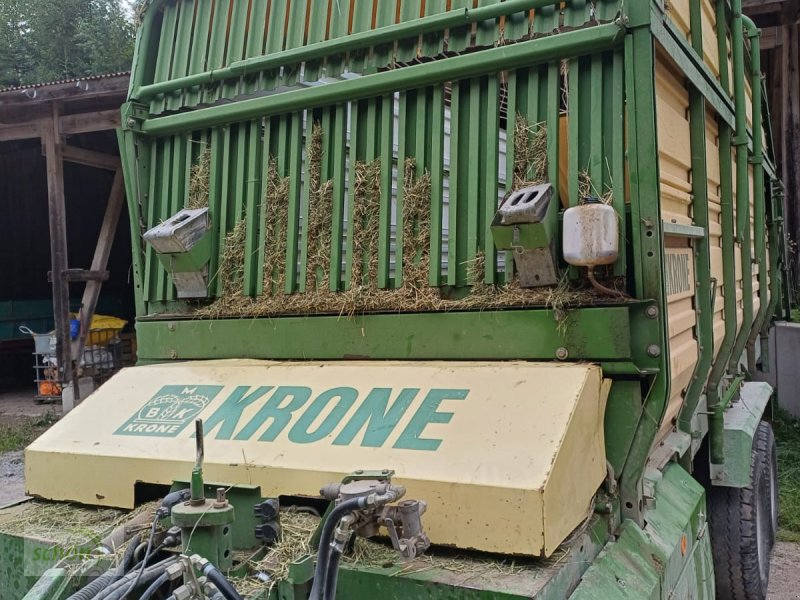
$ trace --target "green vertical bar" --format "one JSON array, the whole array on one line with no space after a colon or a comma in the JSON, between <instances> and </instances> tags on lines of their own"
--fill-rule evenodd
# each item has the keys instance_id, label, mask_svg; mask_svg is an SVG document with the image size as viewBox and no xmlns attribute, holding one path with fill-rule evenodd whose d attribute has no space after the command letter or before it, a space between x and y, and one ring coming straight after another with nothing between
<instances>
[{"instance_id":1,"label":"green vertical bar","mask_svg":"<svg viewBox=\"0 0 800 600\"><path fill-rule=\"evenodd\" d=\"M301 216L300 259L298 278L298 290L302 293L308 291L306 288L307 274L307 265L309 248L308 229L311 198L310 164L308 158L308 149L310 148L314 125L318 118L318 112L308 111L305 127L305 164L303 170L303 175Z\"/></svg>"},{"instance_id":2,"label":"green vertical bar","mask_svg":"<svg viewBox=\"0 0 800 600\"><path fill-rule=\"evenodd\" d=\"M531 26L530 11L523 11L506 16L505 23L504 36L506 40L514 41L526 36L530 33Z\"/></svg>"},{"instance_id":3,"label":"green vertical bar","mask_svg":"<svg viewBox=\"0 0 800 600\"><path fill-rule=\"evenodd\" d=\"M230 0L216 0L214 6L214 17L212 21L212 28L209 46L207 69L211 70L223 67L223 63L225 55L228 21L227 15L229 14ZM211 102L217 100L220 89L220 84L213 83L204 87L202 97L203 102Z\"/></svg>"},{"instance_id":4,"label":"green vertical bar","mask_svg":"<svg viewBox=\"0 0 800 600\"><path fill-rule=\"evenodd\" d=\"M268 10L269 0L252 0L250 27L247 40L246 58L261 56L264 52L266 23L266 19Z\"/></svg>"},{"instance_id":5,"label":"green vertical bar","mask_svg":"<svg viewBox=\"0 0 800 600\"><path fill-rule=\"evenodd\" d=\"M540 34L545 33L549 34L550 33L559 26L560 8L554 5L541 8L535 10L532 26L534 33Z\"/></svg>"},{"instance_id":6,"label":"green vertical bar","mask_svg":"<svg viewBox=\"0 0 800 600\"><path fill-rule=\"evenodd\" d=\"M303 45L304 41L307 3L302 1L294 1L290 0L288 6L289 13L288 26L284 46L284 50L292 49ZM297 83L300 69L300 65L287 65L284 67L283 84L289 86L293 85Z\"/></svg>"},{"instance_id":7,"label":"green vertical bar","mask_svg":"<svg viewBox=\"0 0 800 600\"><path fill-rule=\"evenodd\" d=\"M346 289L354 285L361 285L362 281L352 282L352 271L354 256L354 246L353 241L355 225L355 205L356 201L355 190L358 163L364 159L362 144L358 143L362 127L360 126L361 116L366 107L365 101L350 103L350 137L349 160L349 206L346 263L345 269Z\"/></svg>"},{"instance_id":8,"label":"green vertical bar","mask_svg":"<svg viewBox=\"0 0 800 600\"><path fill-rule=\"evenodd\" d=\"M433 287L440 287L442 280L442 238L444 195L444 179L445 167L444 163L445 121L445 99L444 88L441 84L432 89L430 144L431 200L430 235L430 263L429 284Z\"/></svg>"},{"instance_id":9,"label":"green vertical bar","mask_svg":"<svg viewBox=\"0 0 800 600\"><path fill-rule=\"evenodd\" d=\"M209 269L209 290L216 295L217 283L217 273L219 266L219 249L221 245L220 230L219 224L223 221L222 212L222 199L226 184L223 178L223 166L226 155L227 157L226 135L224 130L220 128L214 128L211 135L211 165L209 179L209 212L211 225L212 247Z\"/></svg>"},{"instance_id":10,"label":"green vertical bar","mask_svg":"<svg viewBox=\"0 0 800 600\"><path fill-rule=\"evenodd\" d=\"M424 56L436 56L444 51L444 32L437 32L423 35L422 52ZM425 16L431 16L441 14L447 10L447 0L426 0L425 7Z\"/></svg>"},{"instance_id":11,"label":"green vertical bar","mask_svg":"<svg viewBox=\"0 0 800 600\"><path fill-rule=\"evenodd\" d=\"M173 136L173 150L171 176L171 186L169 200L166 211L168 219L169 218L183 208L185 193L186 170L185 169L186 164L187 146L186 135L179 135ZM170 276L168 274L166 284L166 299L171 301L176 299L176 291Z\"/></svg>"},{"instance_id":12,"label":"green vertical bar","mask_svg":"<svg viewBox=\"0 0 800 600\"><path fill-rule=\"evenodd\" d=\"M484 206L481 232L486 265L484 279L485 283L491 285L495 284L497 275L496 270L497 259L493 238L489 230L490 226L498 207L499 191L499 173L500 101L498 75L488 76L486 91L485 127L484 142L483 146L485 154L483 163L484 167Z\"/></svg>"},{"instance_id":13,"label":"green vertical bar","mask_svg":"<svg viewBox=\"0 0 800 600\"><path fill-rule=\"evenodd\" d=\"M235 163L235 176L233 194L234 211L229 220L229 226L232 230L235 226L244 216L245 199L247 192L247 166L248 128L246 123L242 123L235 126L237 147L234 161Z\"/></svg>"},{"instance_id":14,"label":"green vertical bar","mask_svg":"<svg viewBox=\"0 0 800 600\"><path fill-rule=\"evenodd\" d=\"M391 236L393 187L394 143L394 95L386 95L381 98L381 131L380 135L381 185L380 226L378 245L378 287L382 289L389 287L389 282L391 251Z\"/></svg>"},{"instance_id":15,"label":"green vertical bar","mask_svg":"<svg viewBox=\"0 0 800 600\"><path fill-rule=\"evenodd\" d=\"M172 170L173 152L173 138L169 137L164 140L164 150L162 159L163 169L160 181L160 190L158 222L165 222L169 217L172 178L174 174ZM168 279L167 273L160 261L157 263L156 296L157 300L161 301L166 299L166 291L171 283Z\"/></svg>"},{"instance_id":16,"label":"green vertical bar","mask_svg":"<svg viewBox=\"0 0 800 600\"><path fill-rule=\"evenodd\" d=\"M368 71L371 72L391 65L394 55L394 44L382 44L372 48L372 56L368 62ZM395 2L376 0L375 29L396 24L396 9ZM413 42L399 42L396 57L398 61L403 62L410 59L405 56L414 56ZM418 3L420 0L411 0L407 2L400 0L401 6L400 20L405 20L404 11L413 11L411 4ZM412 44L412 51L408 51L408 44Z\"/></svg>"},{"instance_id":17,"label":"green vertical bar","mask_svg":"<svg viewBox=\"0 0 800 600\"><path fill-rule=\"evenodd\" d=\"M467 223L466 234L467 250L465 255L461 257L461 263L474 260L479 246L480 206L482 198L481 193L481 151L486 145L485 133L480 125L485 119L485 113L482 109L481 97L484 84L484 78L470 80L469 113L469 133L471 141L468 148L468 164L466 196L467 202Z\"/></svg>"},{"instance_id":18,"label":"green vertical bar","mask_svg":"<svg viewBox=\"0 0 800 600\"><path fill-rule=\"evenodd\" d=\"M489 47L495 45L499 38L498 20L496 19L476 23L476 44L479 46L485 46ZM478 7L483 7L496 4L496 0L478 0Z\"/></svg>"},{"instance_id":19,"label":"green vertical bar","mask_svg":"<svg viewBox=\"0 0 800 600\"><path fill-rule=\"evenodd\" d=\"M540 122L540 99L539 95L540 85L540 72L538 67L531 67L528 72L527 82L525 94L525 115L528 121L528 124L531 128ZM529 164L526 179L529 181L536 177L533 166Z\"/></svg>"},{"instance_id":20,"label":"green vertical bar","mask_svg":"<svg viewBox=\"0 0 800 600\"><path fill-rule=\"evenodd\" d=\"M190 54L192 43L192 32L195 16L193 3L189 1L180 1L175 4L178 9L178 16L172 60L172 65L169 78L176 79L187 75ZM175 110L182 105L183 94L180 90L167 95L166 100L166 110Z\"/></svg>"},{"instance_id":21,"label":"green vertical bar","mask_svg":"<svg viewBox=\"0 0 800 600\"><path fill-rule=\"evenodd\" d=\"M146 296L144 292L145 279L144 274L142 229L141 224L145 216L141 211L145 211L148 199L147 195L143 192L142 185L150 179L149 175L150 155L154 143L150 141L137 146L134 132L117 130L117 135L123 167L126 173L131 173L135 176L125 177L126 192L132 248L132 267L134 298L137 318L146 314Z\"/></svg>"},{"instance_id":22,"label":"green vertical bar","mask_svg":"<svg viewBox=\"0 0 800 600\"><path fill-rule=\"evenodd\" d=\"M211 26L211 21L212 3L208 2L200 2L197 6L197 13L195 19L195 26L193 32L193 40L191 54L189 61L189 74L196 74L206 71L207 58L209 47L209 33ZM197 104L201 96L201 88L198 86L187 91L185 97L185 104L188 106L193 106Z\"/></svg>"},{"instance_id":23,"label":"green vertical bar","mask_svg":"<svg viewBox=\"0 0 800 600\"><path fill-rule=\"evenodd\" d=\"M155 83L167 80L169 77L177 17L178 7L174 4L169 4L164 7L164 14L162 20L161 32L153 80L154 84ZM150 113L157 114L163 112L165 105L165 99L161 96L157 96L150 102Z\"/></svg>"},{"instance_id":24,"label":"green vertical bar","mask_svg":"<svg viewBox=\"0 0 800 600\"><path fill-rule=\"evenodd\" d=\"M292 114L291 132L289 154L289 197L286 259L286 284L285 291L289 294L294 292L297 288L298 277L297 272L297 255L299 243L299 219L301 206L301 179L303 139L303 112L297 112Z\"/></svg>"},{"instance_id":25,"label":"green vertical bar","mask_svg":"<svg viewBox=\"0 0 800 600\"><path fill-rule=\"evenodd\" d=\"M559 203L560 191L559 165L560 155L560 143L561 85L560 81L561 73L560 65L557 61L549 65L548 69L546 115L548 170L548 178L553 187L555 200ZM623 89L622 86L615 89ZM622 98L622 94L618 95Z\"/></svg>"},{"instance_id":26,"label":"green vertical bar","mask_svg":"<svg viewBox=\"0 0 800 600\"><path fill-rule=\"evenodd\" d=\"M325 41L326 28L327 24L329 4L327 0L318 1L309 3L309 20L307 45L320 42ZM304 81L315 81L319 78L322 61L318 60L306 62L304 72Z\"/></svg>"},{"instance_id":27,"label":"green vertical bar","mask_svg":"<svg viewBox=\"0 0 800 600\"><path fill-rule=\"evenodd\" d=\"M345 178L347 151L347 104L340 104L335 107L334 129L331 136L333 193L331 249L330 282L330 291L337 291L341 290L345 199Z\"/></svg>"},{"instance_id":28,"label":"green vertical bar","mask_svg":"<svg viewBox=\"0 0 800 600\"><path fill-rule=\"evenodd\" d=\"M259 249L257 245L260 235L261 224L260 211L262 182L263 178L261 166L264 162L260 153L262 119L250 121L246 160L247 164L246 173L246 200L245 205L246 231L244 275L244 294L251 296L256 293L256 284L262 271L258 270L258 260Z\"/></svg>"},{"instance_id":29,"label":"green vertical bar","mask_svg":"<svg viewBox=\"0 0 800 600\"><path fill-rule=\"evenodd\" d=\"M397 47L397 60L400 62L407 62L412 60L417 57L418 41L416 37L398 42ZM401 23L420 18L421 4L420 0L400 0L400 17ZM387 7L394 11L393 3L386 2Z\"/></svg>"},{"instance_id":30,"label":"green vertical bar","mask_svg":"<svg viewBox=\"0 0 800 600\"><path fill-rule=\"evenodd\" d=\"M579 148L581 132L580 121L580 62L577 58L569 61L568 83L569 87L568 108L568 201L570 206L576 205L579 201L579 174L581 169Z\"/></svg>"},{"instance_id":31,"label":"green vertical bar","mask_svg":"<svg viewBox=\"0 0 800 600\"><path fill-rule=\"evenodd\" d=\"M589 19L589 10L590 6L588 0L568 0L566 3L566 8L564 12L564 24L569 27L578 27L584 24Z\"/></svg>"},{"instance_id":32,"label":"green vertical bar","mask_svg":"<svg viewBox=\"0 0 800 600\"><path fill-rule=\"evenodd\" d=\"M704 389L713 358L714 327L714 308L712 304L712 291L710 254L711 250L709 224L709 204L706 141L706 109L704 97L695 87L689 85L692 176L692 212L694 225L702 228L706 231L706 235L694 241L695 279L696 283L695 298L695 309L697 320L695 328L698 345L699 357L689 386L684 397L684 405L681 411L678 424L682 431L692 434L692 420Z\"/></svg>"},{"instance_id":33,"label":"green vertical bar","mask_svg":"<svg viewBox=\"0 0 800 600\"><path fill-rule=\"evenodd\" d=\"M450 169L449 192L448 239L447 284L451 286L456 286L458 282L459 261L458 248L458 241L461 234L458 218L459 210L459 195L461 191L460 181L461 173L459 161L459 155L461 132L461 82L452 82L451 101Z\"/></svg>"},{"instance_id":34,"label":"green vertical bar","mask_svg":"<svg viewBox=\"0 0 800 600\"><path fill-rule=\"evenodd\" d=\"M229 30L225 63L228 65L244 58L246 30L248 23L249 0L233 0L234 4ZM223 86L222 96L226 98L231 98L237 95L239 87L239 81L235 80L231 80Z\"/></svg>"},{"instance_id":35,"label":"green vertical bar","mask_svg":"<svg viewBox=\"0 0 800 600\"><path fill-rule=\"evenodd\" d=\"M624 518L630 518L639 524L643 524L641 484L647 460L664 417L670 395L671 382L666 313L667 309L663 258L664 254L661 218L655 94L655 51L653 38L648 28L638 28L625 37L630 46L629 78L626 82L629 118L633 121L628 135L630 152L637 156L631 165L631 195L637 212L632 217L633 229L641 232L635 237L638 244L634 246L634 260L642 275L641 285L642 297L654 299L660 317L643 327L640 334L647 332L646 344L659 347L658 359L653 359L651 353L642 356L639 349L635 350L642 364L649 363L657 369L643 407L643 417L640 421L622 474L620 486ZM634 103L630 104L632 88L635 88Z\"/></svg>"},{"instance_id":36,"label":"green vertical bar","mask_svg":"<svg viewBox=\"0 0 800 600\"><path fill-rule=\"evenodd\" d=\"M608 95L610 110L609 136L610 140L611 184L613 199L612 204L620 218L619 257L614 267L614 276L624 276L626 272L627 258L627 252L625 182L625 105L624 96L616 91L624 88L624 54L620 51L614 51L611 60L611 89Z\"/></svg>"},{"instance_id":37,"label":"green vertical bar","mask_svg":"<svg viewBox=\"0 0 800 600\"><path fill-rule=\"evenodd\" d=\"M507 195L514 190L515 186L515 129L517 115L518 111L517 104L519 70L508 71L507 90L507 102L506 143L506 180L505 191ZM505 251L504 256L504 270L503 281L507 284L512 281L514 274L514 255L512 251ZM550 136L548 134L548 143Z\"/></svg>"},{"instance_id":38,"label":"green vertical bar","mask_svg":"<svg viewBox=\"0 0 800 600\"><path fill-rule=\"evenodd\" d=\"M264 226L266 218L267 207L266 202L267 193L270 182L268 176L270 162L272 158L271 152L272 130L277 119L264 119L263 139L261 145L261 160L259 164L261 171L261 183L258 201L258 239L256 248L257 256L257 265L255 273L255 296L264 295L264 276L266 244L266 230Z\"/></svg>"},{"instance_id":39,"label":"green vertical bar","mask_svg":"<svg viewBox=\"0 0 800 600\"><path fill-rule=\"evenodd\" d=\"M397 288L401 287L404 279L404 258L403 247L405 242L404 237L404 194L405 162L410 153L408 149L414 142L409 140L409 132L415 123L414 104L415 91L405 91L400 93L399 108L399 118L398 129L399 133L398 148L397 183L396 209L395 262L395 274L394 283Z\"/></svg>"},{"instance_id":40,"label":"green vertical bar","mask_svg":"<svg viewBox=\"0 0 800 600\"><path fill-rule=\"evenodd\" d=\"M282 51L284 47L284 30L287 7L286 0L270 0L269 21L267 28L267 37L265 41L265 54L272 54ZM262 74L262 86L265 91L269 91L275 89L278 85L278 69Z\"/></svg>"},{"instance_id":41,"label":"green vertical bar","mask_svg":"<svg viewBox=\"0 0 800 600\"><path fill-rule=\"evenodd\" d=\"M472 24L460 27L454 27L449 30L448 45L447 44L448 51L455 52L463 52L468 46L470 41L472 29ZM473 8L473 0L452 0L451 5L451 10L469 8Z\"/></svg>"},{"instance_id":42,"label":"green vertical bar","mask_svg":"<svg viewBox=\"0 0 800 600\"><path fill-rule=\"evenodd\" d=\"M639 199L633 193L638 186L639 179L638 164L638 155L637 151L638 141L633 133L633 127L635 123L635 117L628 108L626 112L628 127L628 162L631 193L631 246L633 253L633 279L635 287L635 296L639 298L644 297L644 283L643 264L641 248L642 242L641 229L638 225L642 218ZM632 36L625 36L625 87L628 106L636 106L637 99L636 76L633 68L634 58L634 45Z\"/></svg>"},{"instance_id":43,"label":"green vertical bar","mask_svg":"<svg viewBox=\"0 0 800 600\"><path fill-rule=\"evenodd\" d=\"M146 224L148 230L155 226L159 195L156 185L160 180L162 171L161 149L164 141L159 139L150 142L152 146L149 185L147 195L147 201L142 204L147 208L147 212L144 216ZM146 243L145 247L144 296L148 302L156 300L155 289L156 257L152 245Z\"/></svg>"},{"instance_id":44,"label":"green vertical bar","mask_svg":"<svg viewBox=\"0 0 800 600\"><path fill-rule=\"evenodd\" d=\"M218 245L216 246L217 264L221 266L225 245L225 240L228 232L232 209L230 198L232 184L231 183L232 176L230 171L232 146L232 134L231 127L224 128L222 139L222 150L219 165L221 169L219 184L221 195L216 199L218 217L216 221L212 220L212 225L216 225L218 240ZM216 286L217 296L222 293L222 281L217 276Z\"/></svg>"},{"instance_id":45,"label":"green vertical bar","mask_svg":"<svg viewBox=\"0 0 800 600\"><path fill-rule=\"evenodd\" d=\"M331 9L331 21L329 31L329 39L333 39L343 37L349 34L349 26L350 2L345 2L334 0ZM342 72L344 61L344 55L335 55L327 58L327 64L326 71L328 76L335 77L339 76Z\"/></svg>"},{"instance_id":46,"label":"green vertical bar","mask_svg":"<svg viewBox=\"0 0 800 600\"><path fill-rule=\"evenodd\" d=\"M591 84L590 105L591 115L589 136L590 140L589 167L589 175L596 193L601 196L606 192L603 141L603 56L598 53L591 57L590 77Z\"/></svg>"}]
</instances>

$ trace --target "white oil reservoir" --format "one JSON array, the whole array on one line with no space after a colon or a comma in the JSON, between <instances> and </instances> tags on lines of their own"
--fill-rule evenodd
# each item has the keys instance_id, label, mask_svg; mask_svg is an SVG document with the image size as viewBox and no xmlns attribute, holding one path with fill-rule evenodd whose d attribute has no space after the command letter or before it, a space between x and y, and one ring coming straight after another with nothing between
<instances>
[{"instance_id":1,"label":"white oil reservoir","mask_svg":"<svg viewBox=\"0 0 800 600\"><path fill-rule=\"evenodd\" d=\"M591 268L597 266L613 264L617 260L619 253L619 226L617 213L614 208L601 202L597 197L590 196L584 198L582 204L568 209L564 212L563 223L563 252L565 261L571 265Z\"/></svg>"}]
</instances>

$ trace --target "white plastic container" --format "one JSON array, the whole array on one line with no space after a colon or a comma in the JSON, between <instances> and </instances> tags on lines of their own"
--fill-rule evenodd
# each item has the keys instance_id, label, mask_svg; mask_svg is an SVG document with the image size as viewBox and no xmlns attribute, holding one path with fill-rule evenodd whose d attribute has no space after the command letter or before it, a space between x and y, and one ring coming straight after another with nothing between
<instances>
[{"instance_id":1,"label":"white plastic container","mask_svg":"<svg viewBox=\"0 0 800 600\"><path fill-rule=\"evenodd\" d=\"M613 264L619 256L619 225L617 213L613 207L602 203L596 199L586 199L582 205L570 208L565 211L563 221L563 252L565 261L573 266L589 267Z\"/></svg>"}]
</instances>

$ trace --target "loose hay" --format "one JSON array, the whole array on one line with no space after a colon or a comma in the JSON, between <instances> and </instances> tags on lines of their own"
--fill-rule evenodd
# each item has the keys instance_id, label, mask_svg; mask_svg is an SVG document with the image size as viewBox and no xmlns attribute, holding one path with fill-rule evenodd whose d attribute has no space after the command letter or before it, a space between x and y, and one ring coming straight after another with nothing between
<instances>
[{"instance_id":1,"label":"loose hay","mask_svg":"<svg viewBox=\"0 0 800 600\"><path fill-rule=\"evenodd\" d=\"M268 160L267 183L263 200L265 249L262 294L253 298L244 295L242 288L246 226L243 220L226 238L219 273L222 293L213 304L198 310L198 316L225 317L255 317L300 314L334 314L350 316L373 312L409 312L494 309L512 307L548 306L555 310L560 330L566 326L566 312L569 307L596 304L605 300L586 285L575 286L565 278L557 286L522 289L516 276L504 285L489 284L501 273L488 278L486 258L481 251L467 264L469 293L463 298L444 298L440 289L429 285L431 232L431 175L410 157L402 163L402 186L398 206L398 246L402 248L396 259L395 289L380 289L378 278L380 260L379 239L382 190L381 181L382 165L379 159L370 163L358 162L353 165L350 230L351 256L350 286L345 289L331 291L331 266L333 181L322 181L322 164L324 148L323 129L315 122L308 147L306 165L307 207L308 218L302 235L307 267L300 291L286 294L286 250L288 226L289 178L280 174L275 157ZM531 124L521 115L517 115L514 129L514 184L517 189L547 180L547 131L544 123ZM591 182L584 172L580 180L581 191L591 192ZM505 269L514 269L510 260Z\"/></svg>"},{"instance_id":2,"label":"loose hay","mask_svg":"<svg viewBox=\"0 0 800 600\"><path fill-rule=\"evenodd\" d=\"M128 522L144 512L154 513L157 503L144 504L132 512L114 509L88 507L59 503L39 501L30 501L19 507L11 507L0 513L0 532L10 535L30 537L52 542L56 545L66 547L82 544L99 542L101 538L115 528Z\"/></svg>"},{"instance_id":3,"label":"loose hay","mask_svg":"<svg viewBox=\"0 0 800 600\"><path fill-rule=\"evenodd\" d=\"M342 563L350 567L381 569L392 569L391 576L409 575L426 571L437 570L464 575L464 581L494 576L509 576L537 572L551 562L528 559L520 560L483 556L470 557L458 555L448 551L441 555L430 553L412 560L402 558L386 541L361 538L355 538L342 559ZM245 597L252 597L271 592L279 583L288 579L290 565L303 557L316 554L310 542L322 519L312 514L286 511L281 513L282 539L261 560L249 563L250 573L267 573L271 579L267 582L261 581L254 576L232 579L236 589Z\"/></svg>"},{"instance_id":4,"label":"loose hay","mask_svg":"<svg viewBox=\"0 0 800 600\"><path fill-rule=\"evenodd\" d=\"M192 166L190 174L189 189L187 196L187 208L192 209L201 209L209 206L210 182L211 160L211 150L207 145L198 158L198 161Z\"/></svg>"},{"instance_id":5,"label":"loose hay","mask_svg":"<svg viewBox=\"0 0 800 600\"><path fill-rule=\"evenodd\" d=\"M546 123L542 122L531 124L523 115L519 114L515 117L514 134L514 188L518 189L546 182L548 172L547 137Z\"/></svg>"}]
</instances>

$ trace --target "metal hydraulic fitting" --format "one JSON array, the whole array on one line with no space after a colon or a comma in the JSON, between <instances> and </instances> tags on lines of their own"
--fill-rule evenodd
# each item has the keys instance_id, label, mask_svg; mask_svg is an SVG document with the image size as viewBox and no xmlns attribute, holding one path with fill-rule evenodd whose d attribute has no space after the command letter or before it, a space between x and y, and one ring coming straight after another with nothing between
<instances>
[{"instance_id":1,"label":"metal hydraulic fitting","mask_svg":"<svg viewBox=\"0 0 800 600\"><path fill-rule=\"evenodd\" d=\"M170 565L169 565L165 571L170 581L174 581L184 576L184 565L181 563L175 563Z\"/></svg>"}]
</instances>

